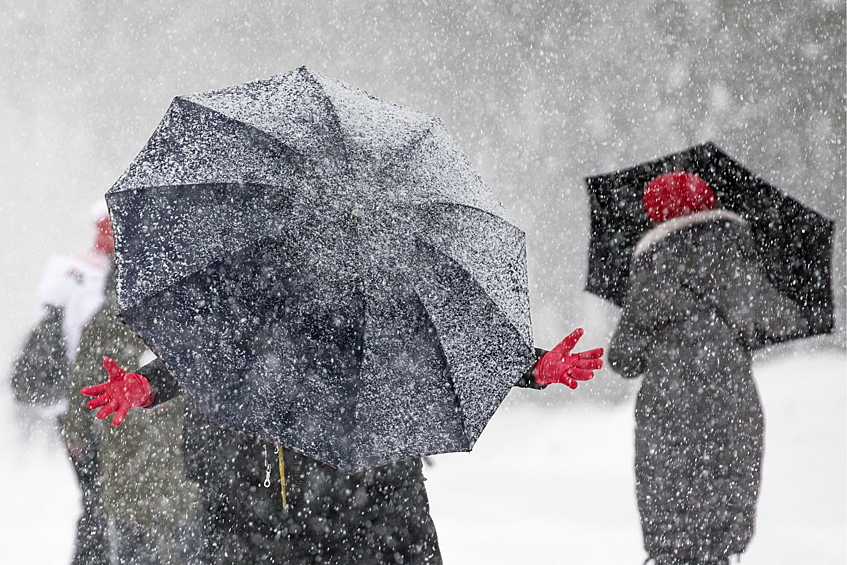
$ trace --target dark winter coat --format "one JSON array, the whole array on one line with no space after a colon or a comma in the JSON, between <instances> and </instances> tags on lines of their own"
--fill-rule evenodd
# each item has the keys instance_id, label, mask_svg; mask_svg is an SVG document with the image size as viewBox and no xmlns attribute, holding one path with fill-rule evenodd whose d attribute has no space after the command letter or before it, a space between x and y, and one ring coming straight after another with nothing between
<instances>
[{"instance_id":1,"label":"dark winter coat","mask_svg":"<svg viewBox=\"0 0 847 565\"><path fill-rule=\"evenodd\" d=\"M736 215L720 209L667 221L648 233L637 247L632 261L627 300L607 357L612 368L626 377L645 376L636 403L635 464L637 495L646 551L652 556L682 562L707 562L743 552L753 532L762 454L763 416L751 369L751 345L764 330L777 336L799 333L805 324L796 305L778 293L768 282L758 263L748 225Z\"/></svg>"},{"instance_id":2,"label":"dark winter coat","mask_svg":"<svg viewBox=\"0 0 847 565\"><path fill-rule=\"evenodd\" d=\"M350 475L312 459L287 450L282 450L287 507L283 506L278 455L276 445L250 435L215 425L198 410L192 409L185 425L186 468L189 477L198 482L207 512L206 532L208 543L204 564L260 563L364 565L390 563L415 564L441 564L435 528L430 516L420 459L398 462ZM180 392L176 380L159 360L138 369L153 384L158 402Z\"/></svg>"},{"instance_id":3,"label":"dark winter coat","mask_svg":"<svg viewBox=\"0 0 847 565\"><path fill-rule=\"evenodd\" d=\"M57 403L65 398L69 368L69 363L62 329L64 317L64 308L45 304L43 317L31 330L14 364L11 379L11 384L15 400L23 404L49 405Z\"/></svg>"},{"instance_id":4,"label":"dark winter coat","mask_svg":"<svg viewBox=\"0 0 847 565\"><path fill-rule=\"evenodd\" d=\"M195 518L199 507L197 485L186 479L183 458L183 441L184 399L180 398L149 411L135 409L130 412L121 426L113 426L110 419L98 420L86 405L86 398L79 394L80 389L103 381L105 374L102 364L103 356L108 355L123 366L136 366L147 346L118 317L116 298L112 283L101 307L84 327L68 386L69 407L63 419L63 434L69 445L90 445L97 444L103 505L108 516L116 522L149 534L153 546L146 549L149 555L157 556L159 563L179 563L177 555L182 543L177 533Z\"/></svg>"},{"instance_id":5,"label":"dark winter coat","mask_svg":"<svg viewBox=\"0 0 847 565\"><path fill-rule=\"evenodd\" d=\"M83 255L76 258L57 256L50 259L45 267L38 290L42 311L41 318L29 333L22 349L15 362L10 380L16 401L26 405L56 406L59 414L64 408L69 370L75 358L82 328L99 307L103 299L106 271L99 263L103 256L92 259Z\"/></svg>"},{"instance_id":6,"label":"dark winter coat","mask_svg":"<svg viewBox=\"0 0 847 565\"><path fill-rule=\"evenodd\" d=\"M287 508L283 508L278 455L275 445L244 433L222 428L212 423L198 409L192 409L186 421L186 465L189 477L199 483L208 513L208 563L282 563L375 564L379 563L440 564L441 560L435 528L430 516L420 459L402 461L349 475L315 460L288 450L282 450ZM157 360L137 370L150 381L156 394L156 403L180 394L179 384L163 362ZM545 388L535 382L530 369L516 381L516 387ZM536 350L538 357L546 351Z\"/></svg>"},{"instance_id":7,"label":"dark winter coat","mask_svg":"<svg viewBox=\"0 0 847 565\"><path fill-rule=\"evenodd\" d=\"M15 361L10 381L15 400L20 404L34 407L45 415L57 415L64 412L68 398L68 379L82 327L98 307L102 299L105 272L98 265L83 258L53 257L46 265L37 291L41 302L41 318L29 332L22 348ZM107 527L101 496L96 438L91 437L83 449L69 449L68 453L81 493L81 514L78 520L72 565L104 565L108 562Z\"/></svg>"}]
</instances>

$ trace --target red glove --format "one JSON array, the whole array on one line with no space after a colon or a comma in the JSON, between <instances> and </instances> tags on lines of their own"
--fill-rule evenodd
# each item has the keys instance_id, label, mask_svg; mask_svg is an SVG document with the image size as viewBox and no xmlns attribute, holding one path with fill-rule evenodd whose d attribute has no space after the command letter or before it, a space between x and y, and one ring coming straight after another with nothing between
<instances>
[{"instance_id":1,"label":"red glove","mask_svg":"<svg viewBox=\"0 0 847 565\"><path fill-rule=\"evenodd\" d=\"M91 386L81 389L81 394L95 397L87 403L88 408L95 409L102 407L96 415L100 419L105 419L109 414L115 413L112 423L117 426L123 422L129 410L136 406L141 407L149 406L153 401L155 396L147 379L142 375L135 373L128 373L109 357L103 357L103 365L109 375L109 380L104 383Z\"/></svg>"},{"instance_id":2,"label":"red glove","mask_svg":"<svg viewBox=\"0 0 847 565\"><path fill-rule=\"evenodd\" d=\"M565 338L552 350L545 354L537 361L533 374L536 383L543 385L555 383L561 383L575 390L578 385L577 381L590 380L594 375L593 371L602 368L603 364L602 356L604 352L603 348L572 354L570 352L584 333L583 328L578 328Z\"/></svg>"}]
</instances>

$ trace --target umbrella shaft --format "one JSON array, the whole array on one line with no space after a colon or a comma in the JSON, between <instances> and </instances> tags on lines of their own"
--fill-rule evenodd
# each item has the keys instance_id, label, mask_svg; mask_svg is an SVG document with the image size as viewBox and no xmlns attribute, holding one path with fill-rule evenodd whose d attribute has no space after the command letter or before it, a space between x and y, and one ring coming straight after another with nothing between
<instances>
[{"instance_id":1,"label":"umbrella shaft","mask_svg":"<svg viewBox=\"0 0 847 565\"><path fill-rule=\"evenodd\" d=\"M287 509L288 505L287 504L285 470L284 457L283 450L277 446L276 450L278 457L278 463L280 479L281 496L282 504L283 509Z\"/></svg>"}]
</instances>

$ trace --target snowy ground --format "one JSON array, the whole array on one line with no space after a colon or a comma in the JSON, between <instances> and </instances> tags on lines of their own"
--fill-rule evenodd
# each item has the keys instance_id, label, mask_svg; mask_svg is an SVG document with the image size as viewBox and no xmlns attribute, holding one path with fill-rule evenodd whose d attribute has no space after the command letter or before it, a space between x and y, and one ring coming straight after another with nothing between
<instances>
[{"instance_id":1,"label":"snowy ground","mask_svg":"<svg viewBox=\"0 0 847 565\"><path fill-rule=\"evenodd\" d=\"M546 394L523 390L509 399L492 421L471 454L439 455L427 472L427 485L446 565L549 564L610 565L641 564L644 560L634 496L632 464L632 401L611 407L573 405L547 409L522 401L521 395ZM757 364L756 375L766 412L766 448L757 533L743 560L744 565L847 564L847 529L845 492L847 439L846 395L847 360L842 352L790 357ZM64 564L69 561L78 502L71 470L52 439L43 433L25 438L16 428L8 397L0 399L0 565Z\"/></svg>"}]
</instances>

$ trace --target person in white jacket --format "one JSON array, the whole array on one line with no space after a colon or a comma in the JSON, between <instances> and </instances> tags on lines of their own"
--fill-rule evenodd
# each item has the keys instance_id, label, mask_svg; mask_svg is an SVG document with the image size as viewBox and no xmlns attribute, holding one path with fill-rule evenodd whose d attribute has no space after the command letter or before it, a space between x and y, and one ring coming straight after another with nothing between
<instances>
[{"instance_id":1,"label":"person in white jacket","mask_svg":"<svg viewBox=\"0 0 847 565\"><path fill-rule=\"evenodd\" d=\"M33 325L15 362L12 377L12 386L15 398L21 404L37 407L42 414L53 416L63 413L67 405L66 381L69 369L75 359L81 333L84 326L102 304L107 273L114 247L111 224L105 202L101 201L92 206L91 215L96 231L92 248L75 256L54 256L49 259L44 269L38 286L39 314L37 323Z\"/></svg>"},{"instance_id":2,"label":"person in white jacket","mask_svg":"<svg viewBox=\"0 0 847 565\"><path fill-rule=\"evenodd\" d=\"M39 318L29 332L13 366L11 385L21 420L31 423L54 422L66 412L68 404L68 377L76 357L83 328L100 307L103 301L108 269L111 263L114 246L111 224L105 201L101 199L91 208L91 219L96 231L91 248L75 256L54 256L48 260L38 286ZM99 494L99 475L96 445L78 445L66 441L66 448L76 474L82 497L82 513L77 526L76 546L72 564L77 565L106 565L106 525Z\"/></svg>"}]
</instances>

